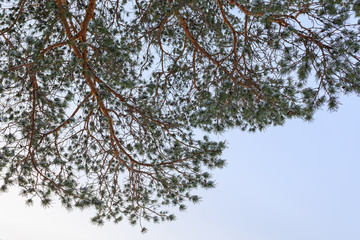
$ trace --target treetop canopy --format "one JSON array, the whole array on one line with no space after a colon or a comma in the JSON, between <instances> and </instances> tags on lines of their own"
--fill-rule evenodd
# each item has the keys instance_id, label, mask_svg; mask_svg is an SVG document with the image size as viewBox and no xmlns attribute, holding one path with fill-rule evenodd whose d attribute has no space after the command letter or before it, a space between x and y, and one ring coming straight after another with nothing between
<instances>
[{"instance_id":1,"label":"treetop canopy","mask_svg":"<svg viewBox=\"0 0 360 240\"><path fill-rule=\"evenodd\" d=\"M212 141L207 137L199 138L194 135L195 128L209 132L221 132L234 127L252 131L272 125L281 125L289 118L311 119L314 112L324 105L334 110L339 106L338 97L343 93L359 93L360 1L278 0L147 0L56 0L51 1L39 0L0 0L0 175L3 180L2 191L15 184L19 185L30 204L34 197L39 197L44 205L48 205L53 195L59 196L66 208L93 206L98 210L93 222L102 223L105 218L119 221L126 215L132 224L141 219L157 221L174 219L165 206L174 205L183 210L185 200L198 201L199 197L190 192L199 187L210 188L215 185L206 169L224 167L225 161L220 157L226 143Z\"/></svg>"}]
</instances>

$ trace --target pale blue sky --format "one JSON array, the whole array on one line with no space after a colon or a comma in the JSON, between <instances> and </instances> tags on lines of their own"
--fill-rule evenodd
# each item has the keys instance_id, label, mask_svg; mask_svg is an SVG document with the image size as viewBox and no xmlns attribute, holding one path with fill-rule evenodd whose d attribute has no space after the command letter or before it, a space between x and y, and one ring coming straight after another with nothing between
<instances>
[{"instance_id":1,"label":"pale blue sky","mask_svg":"<svg viewBox=\"0 0 360 240\"><path fill-rule=\"evenodd\" d=\"M195 205L189 205L187 212L177 214L177 221L155 225L145 224L149 229L148 234L141 234L139 227L132 227L125 221L119 224L107 223L102 227L94 226L88 221L92 215L91 210L69 212L55 205L47 210L37 206L26 207L22 198L18 196L16 190L0 196L0 240L74 240L82 239L93 240L103 239L110 240L121 239L168 240L199 239L216 240L220 239L233 240L356 240L360 239L360 148L359 144L360 132L360 97L343 97L343 104L337 112L330 113L325 110L316 114L314 122L309 123L291 119L284 127L272 127L263 132L254 134L232 131L220 137L227 139L229 148L225 151L224 156L229 162L226 168L215 172L217 187L211 190L199 192L203 197L202 203Z\"/></svg>"}]
</instances>

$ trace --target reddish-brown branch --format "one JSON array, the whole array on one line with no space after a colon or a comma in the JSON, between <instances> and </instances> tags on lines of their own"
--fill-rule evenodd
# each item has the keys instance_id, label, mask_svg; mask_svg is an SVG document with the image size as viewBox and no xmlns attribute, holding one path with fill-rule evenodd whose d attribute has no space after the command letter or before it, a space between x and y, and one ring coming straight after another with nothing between
<instances>
[{"instance_id":1,"label":"reddish-brown branch","mask_svg":"<svg viewBox=\"0 0 360 240\"><path fill-rule=\"evenodd\" d=\"M83 22L81 24L81 29L79 33L77 34L81 39L82 41L86 41L86 35L88 27L88 25L90 21L93 17L95 9L96 4L96 0L89 0L89 2Z\"/></svg>"},{"instance_id":2,"label":"reddish-brown branch","mask_svg":"<svg viewBox=\"0 0 360 240\"><path fill-rule=\"evenodd\" d=\"M63 46L67 44L67 42L59 42L61 43L57 43L50 46L41 51L41 54L42 56L46 54L45 53L55 48Z\"/></svg>"},{"instance_id":3,"label":"reddish-brown branch","mask_svg":"<svg viewBox=\"0 0 360 240\"><path fill-rule=\"evenodd\" d=\"M4 34L9 31L14 27L20 16L22 12L26 2L26 0L23 0L22 5L21 3L20 9L17 15L16 16L16 17L11 26L5 30L1 32L0 31L0 35Z\"/></svg>"}]
</instances>

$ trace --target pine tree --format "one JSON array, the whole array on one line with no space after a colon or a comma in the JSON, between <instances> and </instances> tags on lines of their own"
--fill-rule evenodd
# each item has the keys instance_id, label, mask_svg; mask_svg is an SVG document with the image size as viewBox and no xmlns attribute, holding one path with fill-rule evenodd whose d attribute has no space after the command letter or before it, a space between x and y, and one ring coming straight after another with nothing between
<instances>
[{"instance_id":1,"label":"pine tree","mask_svg":"<svg viewBox=\"0 0 360 240\"><path fill-rule=\"evenodd\" d=\"M197 202L200 198L192 193L195 188L210 188L214 186L209 169L222 168L226 162L220 157L226 143L195 136L194 130L217 133L236 127L246 131L260 130L271 125L282 125L286 119L294 118L311 119L315 111L326 105L332 110L339 106L338 98L342 93L360 93L359 36L360 0L355 0L167 0L51 0L1 0L0 23L0 177L3 181L2 191L13 185L19 185L29 204L38 197L46 207L56 195L66 207L94 207L97 211L94 222L101 223L106 219L119 221L126 216L133 225L141 219L154 221L173 220L174 216L168 212L170 206L176 206L183 210L187 201Z\"/></svg>"}]
</instances>

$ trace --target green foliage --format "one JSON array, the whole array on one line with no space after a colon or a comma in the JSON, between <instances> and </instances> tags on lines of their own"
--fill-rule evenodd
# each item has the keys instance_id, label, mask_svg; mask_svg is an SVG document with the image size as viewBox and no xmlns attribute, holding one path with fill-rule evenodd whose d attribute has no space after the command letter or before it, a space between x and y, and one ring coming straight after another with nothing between
<instances>
[{"instance_id":1,"label":"green foliage","mask_svg":"<svg viewBox=\"0 0 360 240\"><path fill-rule=\"evenodd\" d=\"M175 206L180 210L186 210L186 202L198 202L201 198L192 193L199 188L213 188L215 184L207 170L225 167L225 162L220 156L226 144L194 135L195 129L216 134L236 127L246 131L260 130L272 125L282 125L289 118L312 119L313 114L325 104L333 111L339 106L338 96L343 93L360 93L360 81L359 1L261 0L186 0L120 1L88 0L46 1L0 0L0 177L3 182L0 190L5 191L12 185L20 186L28 204L32 204L34 198L40 198L42 205L49 206L53 197L58 196L66 209L94 207L97 213L92 219L94 223L103 224L105 220L121 221L126 216L132 225L144 220L156 222L176 219L168 210Z\"/></svg>"}]
</instances>

